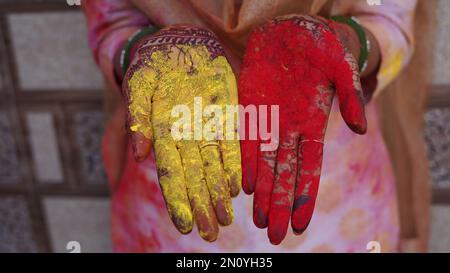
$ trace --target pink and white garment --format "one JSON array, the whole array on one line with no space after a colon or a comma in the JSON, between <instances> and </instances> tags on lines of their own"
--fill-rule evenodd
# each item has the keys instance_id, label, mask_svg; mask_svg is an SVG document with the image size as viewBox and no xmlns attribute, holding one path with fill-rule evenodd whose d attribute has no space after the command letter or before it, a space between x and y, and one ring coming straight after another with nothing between
<instances>
[{"instance_id":1,"label":"pink and white garment","mask_svg":"<svg viewBox=\"0 0 450 273\"><path fill-rule=\"evenodd\" d=\"M335 102L332 110L326 135L322 174L316 208L310 226L302 236L295 236L291 231L280 246L271 246L265 231L255 227L252 218L252 197L242 193L233 201L235 216L233 224L228 227L221 227L218 240L213 243L204 242L195 231L188 235L180 235L169 219L158 183L153 155L145 162L135 163L129 146L122 177L112 196L112 235L114 250L118 252L367 252L367 244L372 241L379 241L383 252L397 251L399 226L394 179L388 155L379 129L375 105L370 102L366 108L368 131L364 136L356 136L345 126ZM90 44L97 62L107 79L118 90L113 71L113 57L132 33L151 22L164 26L182 22L207 25L212 23L223 41L232 41L236 30L229 26L226 12L233 0L213 1L200 0L164 1L89 0L82 4L87 18ZM375 35L381 47L382 61L377 77L378 81L376 95L392 80L409 61L413 48L412 25L416 0L385 0L381 6L369 6L365 0L335 0L332 7L333 14L354 16ZM239 13L239 18L253 17L256 21L270 19L274 14L262 12L257 8L247 9L248 15ZM288 13L279 7L303 1L296 0L271 0L279 5L277 11ZM240 59L229 50L228 58L237 72ZM234 8L247 8L253 0L234 1ZM190 10L196 17L194 21L188 15ZM147 9L142 12L135 5ZM148 6L153 7L149 13ZM231 38L223 37L229 34Z\"/></svg>"}]
</instances>

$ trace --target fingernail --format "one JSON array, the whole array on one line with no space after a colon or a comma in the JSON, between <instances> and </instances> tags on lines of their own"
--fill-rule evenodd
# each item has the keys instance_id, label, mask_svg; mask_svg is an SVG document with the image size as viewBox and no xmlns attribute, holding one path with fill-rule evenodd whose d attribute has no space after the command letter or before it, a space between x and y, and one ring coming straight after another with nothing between
<instances>
[{"instance_id":1,"label":"fingernail","mask_svg":"<svg viewBox=\"0 0 450 273\"><path fill-rule=\"evenodd\" d=\"M268 223L268 219L266 213L260 208L256 208L254 213L253 218L255 226L261 229L263 229L267 227Z\"/></svg>"},{"instance_id":2,"label":"fingernail","mask_svg":"<svg viewBox=\"0 0 450 273\"><path fill-rule=\"evenodd\" d=\"M224 201L220 201L217 203L216 212L218 221L221 225L226 226L230 225L232 223L233 219L233 209L228 206L226 206Z\"/></svg>"},{"instance_id":3,"label":"fingernail","mask_svg":"<svg viewBox=\"0 0 450 273\"><path fill-rule=\"evenodd\" d=\"M231 195L232 197L236 197L239 194L240 190L240 185L238 183L238 177L237 179L236 175L232 175L230 179L230 183Z\"/></svg>"}]
</instances>

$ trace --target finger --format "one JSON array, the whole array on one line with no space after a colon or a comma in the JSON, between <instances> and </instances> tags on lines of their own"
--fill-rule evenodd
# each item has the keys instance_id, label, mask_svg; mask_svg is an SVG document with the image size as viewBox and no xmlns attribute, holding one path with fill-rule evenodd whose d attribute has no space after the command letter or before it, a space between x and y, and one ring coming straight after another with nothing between
<instances>
[{"instance_id":1,"label":"finger","mask_svg":"<svg viewBox=\"0 0 450 273\"><path fill-rule=\"evenodd\" d=\"M275 181L272 193L269 215L268 230L268 235L271 243L275 245L280 244L286 235L289 223L293 201L297 171L297 138L292 137L281 142L277 155L277 161Z\"/></svg>"},{"instance_id":2,"label":"finger","mask_svg":"<svg viewBox=\"0 0 450 273\"><path fill-rule=\"evenodd\" d=\"M182 141L177 144L180 154L185 172L185 176L187 191L191 206L200 236L205 240L211 242L215 241L217 238L219 230L217 219L211 201L203 171L202 159L196 142L190 141Z\"/></svg>"},{"instance_id":3,"label":"finger","mask_svg":"<svg viewBox=\"0 0 450 273\"><path fill-rule=\"evenodd\" d=\"M247 113L242 107L239 114L242 161L242 183L243 191L247 194L251 194L255 191L255 186L257 170L257 160L259 144L259 141L255 140L258 129L258 124L251 120L251 112ZM264 78L259 75L261 71L257 69L256 61L252 61L255 55L259 55L259 46L265 43L258 43L258 35L253 35L251 39L249 39L243 62L238 84L239 96L239 103L250 109L252 105L258 105L258 103L253 96L255 94L259 91L254 83L254 78Z\"/></svg>"},{"instance_id":4,"label":"finger","mask_svg":"<svg viewBox=\"0 0 450 273\"><path fill-rule=\"evenodd\" d=\"M151 148L152 129L151 118L151 99L153 95L157 80L155 71L147 67L143 67L133 72L133 68L130 69L125 78L124 88L127 99L127 112L129 129L131 132L131 137L134 154L136 160L141 161L145 159L149 156Z\"/></svg>"},{"instance_id":5,"label":"finger","mask_svg":"<svg viewBox=\"0 0 450 273\"><path fill-rule=\"evenodd\" d=\"M222 127L226 129L225 134L225 140L221 141L221 148L225 174L227 180L230 188L230 193L232 197L236 197L239 193L242 185L241 150L238 131L239 115L239 111L236 111L237 115L235 115L232 111L230 116L228 111ZM223 96L225 100L226 108L230 105L238 108L238 96L236 79L230 65L228 63L223 66L225 73L225 77L227 85L227 95Z\"/></svg>"},{"instance_id":6,"label":"finger","mask_svg":"<svg viewBox=\"0 0 450 273\"><path fill-rule=\"evenodd\" d=\"M137 133L132 133L131 137L132 141L132 145L135 159L138 162L145 160L149 155L151 150L151 140L143 135L141 132L135 132Z\"/></svg>"},{"instance_id":7,"label":"finger","mask_svg":"<svg viewBox=\"0 0 450 273\"><path fill-rule=\"evenodd\" d=\"M291 225L296 234L302 234L307 227L312 217L319 185L323 152L323 145L320 141L304 140L299 143L299 151L298 170L293 209Z\"/></svg>"},{"instance_id":8,"label":"finger","mask_svg":"<svg viewBox=\"0 0 450 273\"><path fill-rule=\"evenodd\" d=\"M173 223L182 234L187 234L192 230L193 224L193 216L187 192L183 168L179 153L172 139L168 138L164 139L158 139L154 141L155 156L159 181L169 214Z\"/></svg>"},{"instance_id":9,"label":"finger","mask_svg":"<svg viewBox=\"0 0 450 273\"><path fill-rule=\"evenodd\" d=\"M253 220L255 224L258 228L266 228L268 224L268 218L270 205L270 201L272 193L275 176L275 170L277 151L259 151L258 162L258 171L256 181L253 203Z\"/></svg>"},{"instance_id":10,"label":"finger","mask_svg":"<svg viewBox=\"0 0 450 273\"><path fill-rule=\"evenodd\" d=\"M200 151L203 162L203 166L212 203L215 209L217 219L220 224L225 226L231 224L233 217L233 212L230 194L230 190L224 175L224 171L220 160L219 145L215 142L205 142L200 147Z\"/></svg>"},{"instance_id":11,"label":"finger","mask_svg":"<svg viewBox=\"0 0 450 273\"><path fill-rule=\"evenodd\" d=\"M231 197L235 197L239 194L241 187L242 172L241 169L241 159L240 146L239 141L235 140L225 140L221 142L221 147L223 163L225 173L225 177L230 189L230 193Z\"/></svg>"},{"instance_id":12,"label":"finger","mask_svg":"<svg viewBox=\"0 0 450 273\"><path fill-rule=\"evenodd\" d=\"M367 124L364 109L364 102L363 93L360 81L359 70L358 65L351 53L347 52L344 59L340 61L339 68L340 66L340 72L335 77L334 83L336 87L337 96L338 96L341 115L350 129L356 133L363 134L367 131Z\"/></svg>"},{"instance_id":13,"label":"finger","mask_svg":"<svg viewBox=\"0 0 450 273\"><path fill-rule=\"evenodd\" d=\"M247 194L251 194L255 191L255 186L257 170L258 146L259 146L258 141L254 140L241 140L241 146L242 150L241 154L242 162L242 183L243 191Z\"/></svg>"}]
</instances>

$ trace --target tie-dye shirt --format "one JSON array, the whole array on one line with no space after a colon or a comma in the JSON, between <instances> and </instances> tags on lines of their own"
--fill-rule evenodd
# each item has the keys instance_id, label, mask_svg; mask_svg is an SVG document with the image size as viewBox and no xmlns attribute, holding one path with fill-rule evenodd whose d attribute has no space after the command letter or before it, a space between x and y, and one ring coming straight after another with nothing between
<instances>
[{"instance_id":1,"label":"tie-dye shirt","mask_svg":"<svg viewBox=\"0 0 450 273\"><path fill-rule=\"evenodd\" d=\"M331 113L325 141L323 168L316 208L310 226L302 236L294 236L291 231L281 245L273 246L269 243L265 230L256 229L252 221L252 196L241 195L234 200L235 222L230 226L221 228L218 240L213 243L204 242L195 231L188 235L180 235L169 219L158 183L153 155L143 163L135 163L129 146L125 169L119 185L112 194L112 236L115 252L169 252L173 251L222 252L367 252L368 243L373 241L380 242L381 251L397 251L399 226L394 177L378 124L375 106L369 102L366 111L369 127L367 134L363 136L354 135L345 125L335 104ZM400 71L408 62L412 54L413 44L412 27L416 0L382 0L380 6L370 6L366 0L334 0L332 14L355 16L361 24L373 33L381 48L382 60L377 76L378 81L375 95L397 76ZM105 76L115 88L119 89L114 76L114 57L131 34L154 21L161 25L170 25L175 14L159 14L158 18L149 18L127 0L90 0L83 3L83 9L87 18L90 44L96 61Z\"/></svg>"}]
</instances>

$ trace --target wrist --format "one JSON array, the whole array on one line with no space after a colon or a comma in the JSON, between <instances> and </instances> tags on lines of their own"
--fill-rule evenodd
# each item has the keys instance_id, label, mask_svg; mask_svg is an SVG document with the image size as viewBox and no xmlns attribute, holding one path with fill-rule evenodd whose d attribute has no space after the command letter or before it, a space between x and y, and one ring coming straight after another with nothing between
<instances>
[{"instance_id":1,"label":"wrist","mask_svg":"<svg viewBox=\"0 0 450 273\"><path fill-rule=\"evenodd\" d=\"M121 53L123 49L123 45L116 50L116 51L114 55L113 63L114 75L116 79L116 80L119 84L122 82L124 75L124 74L122 71L120 59L121 59Z\"/></svg>"},{"instance_id":2,"label":"wrist","mask_svg":"<svg viewBox=\"0 0 450 273\"><path fill-rule=\"evenodd\" d=\"M358 60L360 59L361 51L361 45L358 36L356 32L353 28L346 24L342 23L335 23L335 27L336 35L338 39L342 44L345 47L350 51L355 59Z\"/></svg>"},{"instance_id":3,"label":"wrist","mask_svg":"<svg viewBox=\"0 0 450 273\"><path fill-rule=\"evenodd\" d=\"M335 29L344 29L344 30L348 27L352 29L347 31L342 31L341 38L345 46L351 51L354 45L358 45L359 51L358 63L359 69L360 74L364 74L368 66L370 48L371 46L370 41L368 37L367 32L363 26L359 22L356 18L352 17L342 16L334 16L330 18L336 22ZM357 41L350 39L355 36L358 38ZM357 52L357 49L353 48L353 53ZM337 24L338 23L344 24L345 26Z\"/></svg>"},{"instance_id":4,"label":"wrist","mask_svg":"<svg viewBox=\"0 0 450 273\"><path fill-rule=\"evenodd\" d=\"M148 27L142 28L137 31L132 35L131 35L118 52L116 52L115 59L115 72L117 77L122 80L141 43L144 40L156 33L159 29L152 25Z\"/></svg>"}]
</instances>

